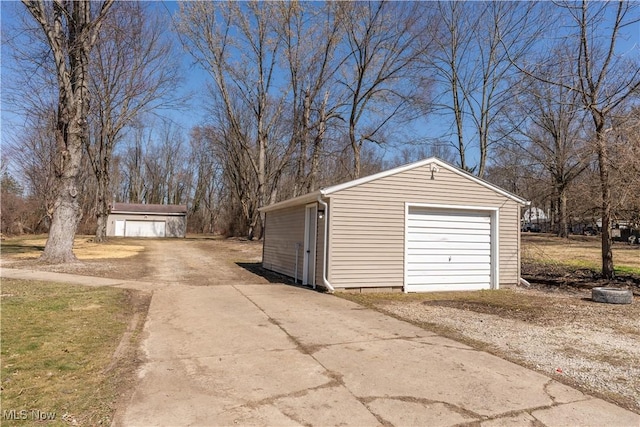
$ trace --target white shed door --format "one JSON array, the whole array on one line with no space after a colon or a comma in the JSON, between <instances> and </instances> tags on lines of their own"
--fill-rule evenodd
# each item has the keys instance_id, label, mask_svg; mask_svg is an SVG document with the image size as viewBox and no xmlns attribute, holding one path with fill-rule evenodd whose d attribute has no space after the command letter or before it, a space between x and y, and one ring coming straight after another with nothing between
<instances>
[{"instance_id":1,"label":"white shed door","mask_svg":"<svg viewBox=\"0 0 640 427\"><path fill-rule=\"evenodd\" d=\"M127 220L125 228L125 236L130 237L165 237L165 229L166 223L163 221L137 221Z\"/></svg>"},{"instance_id":2,"label":"white shed door","mask_svg":"<svg viewBox=\"0 0 640 427\"><path fill-rule=\"evenodd\" d=\"M115 223L115 236L117 236L121 237L125 236L125 220L116 220Z\"/></svg>"},{"instance_id":3,"label":"white shed door","mask_svg":"<svg viewBox=\"0 0 640 427\"><path fill-rule=\"evenodd\" d=\"M426 208L409 207L406 234L405 287L407 292L491 289L491 213L477 213L457 211L430 210Z\"/></svg>"}]
</instances>

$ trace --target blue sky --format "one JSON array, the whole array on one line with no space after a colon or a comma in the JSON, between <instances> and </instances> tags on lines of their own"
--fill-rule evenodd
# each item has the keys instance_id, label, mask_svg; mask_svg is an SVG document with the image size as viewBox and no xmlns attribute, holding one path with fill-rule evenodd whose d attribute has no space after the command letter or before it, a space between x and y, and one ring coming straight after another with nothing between
<instances>
[{"instance_id":1,"label":"blue sky","mask_svg":"<svg viewBox=\"0 0 640 427\"><path fill-rule=\"evenodd\" d=\"M177 126L183 130L185 138L191 128L206 121L207 117L206 108L206 87L209 77L198 65L194 65L193 60L190 55L183 51L173 33L167 29L167 34L174 38L176 54L181 55L184 79L183 83L176 91L188 98L188 105L185 110L170 112L164 111L160 114L171 119ZM20 115L15 113L7 103L3 101L0 111L0 121L1 143L3 147L19 133L24 125L24 118ZM17 18L15 13L21 13L25 9L19 1L0 0L0 13L4 39L5 35L5 29L10 28ZM9 49L7 45L3 42L1 56L1 72L3 85L11 85L13 81ZM154 3L159 13L165 13L170 16L179 10L178 2L172 1L158 1ZM411 131L418 140L427 135L425 126L421 125Z\"/></svg>"},{"instance_id":2,"label":"blue sky","mask_svg":"<svg viewBox=\"0 0 640 427\"><path fill-rule=\"evenodd\" d=\"M176 111L167 115L184 131L185 139L190 128L201 123L206 120L205 98L208 75L197 66L193 66L191 57L182 50L176 40L176 54L182 55L182 61L184 80L182 87L177 88L178 92L189 96L189 106L183 111ZM1 57L2 87L5 88L12 84L12 80L10 68L11 60L4 42L5 30L16 18L13 11L23 9L23 6L16 1L0 1L0 11L3 39ZM407 125L409 133L417 140L428 137L434 138L443 133L449 126L449 122L437 116L433 115L418 120L412 125ZM19 133L24 120L8 109L4 101L0 110L0 122L1 142L4 147L12 134ZM638 55L640 51L640 22L636 23L625 28L625 33L620 40L619 51L632 55ZM154 4L160 13L173 14L178 10L177 2L167 1L159 1ZM174 37L171 32L167 30L169 36Z\"/></svg>"}]
</instances>

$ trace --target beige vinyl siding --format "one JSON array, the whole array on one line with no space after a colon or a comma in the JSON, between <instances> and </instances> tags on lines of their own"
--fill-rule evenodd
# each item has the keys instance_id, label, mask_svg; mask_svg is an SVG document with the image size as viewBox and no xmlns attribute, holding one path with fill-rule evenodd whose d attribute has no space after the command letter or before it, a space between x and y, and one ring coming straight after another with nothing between
<instances>
[{"instance_id":1,"label":"beige vinyl siding","mask_svg":"<svg viewBox=\"0 0 640 427\"><path fill-rule=\"evenodd\" d=\"M305 205L293 207L266 213L266 221L263 254L263 267L267 269L281 273L291 277L296 277L295 271L296 255L296 244L298 244L298 269L297 276L298 280L302 280L303 268L304 237L305 217Z\"/></svg>"},{"instance_id":2,"label":"beige vinyl siding","mask_svg":"<svg viewBox=\"0 0 640 427\"><path fill-rule=\"evenodd\" d=\"M330 250L330 261L329 279L334 287L384 287L404 285L404 271L405 203L418 203L462 206L499 207L500 273L500 284L515 284L518 277L518 260L519 205L514 201L464 177L442 167L431 179L430 164L336 192L331 195Z\"/></svg>"},{"instance_id":3,"label":"beige vinyl siding","mask_svg":"<svg viewBox=\"0 0 640 427\"><path fill-rule=\"evenodd\" d=\"M520 205L510 200L501 206L500 211L500 275L500 286L516 285L519 279L520 271L519 235L520 233Z\"/></svg>"}]
</instances>

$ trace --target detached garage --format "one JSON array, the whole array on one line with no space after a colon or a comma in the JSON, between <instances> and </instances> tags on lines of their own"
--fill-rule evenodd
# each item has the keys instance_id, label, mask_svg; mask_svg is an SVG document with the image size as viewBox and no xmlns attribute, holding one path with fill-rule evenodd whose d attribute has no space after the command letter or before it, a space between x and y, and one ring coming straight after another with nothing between
<instances>
[{"instance_id":1,"label":"detached garage","mask_svg":"<svg viewBox=\"0 0 640 427\"><path fill-rule=\"evenodd\" d=\"M520 272L520 209L527 201L438 159L430 158L339 185L324 188L312 193L262 208L266 216L263 256L263 267L292 277L306 285L323 287L329 290L379 290L412 292L493 289L518 283Z\"/></svg>"},{"instance_id":2,"label":"detached garage","mask_svg":"<svg viewBox=\"0 0 640 427\"><path fill-rule=\"evenodd\" d=\"M121 203L114 203L110 210L107 222L107 235L118 237L154 237L158 238L167 237L185 237L186 233L186 205L133 204Z\"/></svg>"}]
</instances>

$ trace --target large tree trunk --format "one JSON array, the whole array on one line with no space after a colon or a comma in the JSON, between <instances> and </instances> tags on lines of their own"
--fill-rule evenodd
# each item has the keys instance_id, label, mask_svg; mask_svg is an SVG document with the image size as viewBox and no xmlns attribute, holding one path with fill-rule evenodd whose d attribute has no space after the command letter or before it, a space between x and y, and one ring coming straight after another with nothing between
<instances>
[{"instance_id":1,"label":"large tree trunk","mask_svg":"<svg viewBox=\"0 0 640 427\"><path fill-rule=\"evenodd\" d=\"M609 159L604 132L602 129L603 125L598 129L596 133L598 152L598 159L602 199L602 227L601 244L602 266L602 276L610 280L614 278L614 270L612 250L611 223L611 191L609 179Z\"/></svg>"},{"instance_id":2,"label":"large tree trunk","mask_svg":"<svg viewBox=\"0 0 640 427\"><path fill-rule=\"evenodd\" d=\"M460 169L467 170L466 158L465 157L465 148L463 130L463 126L462 107L460 103L458 91L457 68L453 60L451 64L453 75L451 81L452 86L453 104L456 125L457 147L460 165Z\"/></svg>"},{"instance_id":3,"label":"large tree trunk","mask_svg":"<svg viewBox=\"0 0 640 427\"><path fill-rule=\"evenodd\" d=\"M563 186L559 188L559 195L558 200L559 206L558 208L559 212L559 216L558 220L559 224L558 236L564 238L568 238L569 234L568 222L567 217L567 194L566 188Z\"/></svg>"},{"instance_id":4,"label":"large tree trunk","mask_svg":"<svg viewBox=\"0 0 640 427\"><path fill-rule=\"evenodd\" d=\"M309 192L315 191L318 184L319 162L321 149L323 143L327 125L326 105L328 100L329 93L327 92L321 107L319 115L318 131L313 143L313 148L311 160L311 170L310 172L307 190Z\"/></svg>"},{"instance_id":5,"label":"large tree trunk","mask_svg":"<svg viewBox=\"0 0 640 427\"><path fill-rule=\"evenodd\" d=\"M353 156L353 165L352 178L356 179L360 177L361 169L361 149L361 143L357 140L356 136L355 127L355 121L351 120L349 128L349 138Z\"/></svg>"},{"instance_id":6,"label":"large tree trunk","mask_svg":"<svg viewBox=\"0 0 640 427\"><path fill-rule=\"evenodd\" d=\"M77 178L80 170L82 155L81 129L76 125L74 131L68 133L66 141L62 140L63 136L59 134L58 138L61 144L67 143L66 150L62 150L60 157L61 168L56 198L52 215L52 221L44 251L39 260L48 263L62 263L76 261L73 251L74 239L82 214L78 199Z\"/></svg>"},{"instance_id":7,"label":"large tree trunk","mask_svg":"<svg viewBox=\"0 0 640 427\"><path fill-rule=\"evenodd\" d=\"M106 242L107 238L107 220L109 208L109 177L108 170L106 175L102 174L98 176L97 191L96 216L97 222L95 241L99 243Z\"/></svg>"},{"instance_id":8,"label":"large tree trunk","mask_svg":"<svg viewBox=\"0 0 640 427\"><path fill-rule=\"evenodd\" d=\"M73 250L74 238L82 214L78 198L77 181L81 166L84 143L87 137L87 116L89 107L88 74L88 56L94 43L102 21L114 0L106 0L102 3L101 10L92 21L90 1L55 2L50 6L44 2L39 2L23 0L24 5L41 27L47 39L55 63L58 87L58 103L56 133L56 153L55 166L57 185L51 228L41 261L52 263L61 263L76 260Z\"/></svg>"}]
</instances>

